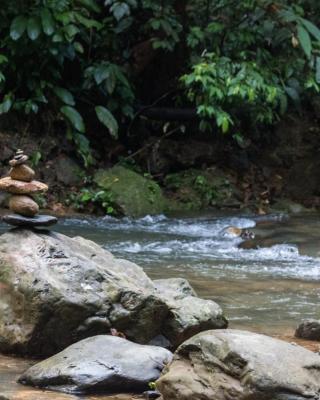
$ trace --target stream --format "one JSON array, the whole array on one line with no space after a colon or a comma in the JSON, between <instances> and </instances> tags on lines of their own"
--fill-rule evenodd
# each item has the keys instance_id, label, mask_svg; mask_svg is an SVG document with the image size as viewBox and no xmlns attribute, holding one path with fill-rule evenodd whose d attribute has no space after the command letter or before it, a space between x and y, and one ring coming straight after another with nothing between
<instances>
[{"instance_id":1,"label":"stream","mask_svg":"<svg viewBox=\"0 0 320 400\"><path fill-rule=\"evenodd\" d=\"M152 279L182 277L188 279L200 297L211 299L220 304L230 322L230 328L246 329L271 335L292 337L295 328L304 318L320 318L319 306L320 286L320 214L310 213L288 217L280 214L261 217L236 214L207 214L184 217L149 216L136 220L127 218L117 219L110 217L84 217L62 218L53 229L70 236L81 236L94 241L117 256L138 263ZM25 367L24 362L0 356L0 396L4 386L8 392L8 399L40 400L49 398L54 400L71 399L76 397L59 395L15 386L11 383ZM223 229L229 226L246 228L255 233L256 238L243 248L238 248L243 239L231 237L222 233ZM103 397L98 399L131 399L135 397ZM0 234L9 228L0 222Z\"/></svg>"},{"instance_id":2,"label":"stream","mask_svg":"<svg viewBox=\"0 0 320 400\"><path fill-rule=\"evenodd\" d=\"M95 217L60 219L58 224L54 229L70 236L82 236L96 242L117 256L138 263L152 279L182 277L188 279L201 297L214 300L222 306L230 322L231 328L249 329L273 335L284 334L291 331L305 318L320 318L318 306L320 291L320 214L308 214L289 217L281 214L262 217L256 216L226 215L209 214L182 218L169 218L162 215L133 220L128 218L118 219L110 217L93 218ZM228 226L235 226L252 230L257 237L253 242L259 247L255 249L243 249L237 248L243 239L224 236L221 231ZM0 228L1 233L8 228L2 224Z\"/></svg>"},{"instance_id":3,"label":"stream","mask_svg":"<svg viewBox=\"0 0 320 400\"><path fill-rule=\"evenodd\" d=\"M175 277L183 277L189 280L196 290L199 296L214 300L221 305L230 321L230 326L234 328L249 329L269 334L282 334L294 329L303 318L320 318L318 306L320 291L320 214L311 214L289 217L285 215L271 215L267 217L252 217L237 215L207 215L184 218L168 218L163 215L133 220L127 218L117 219L109 217L99 218L75 218L61 219L59 224L55 229L70 236L81 235L98 243L116 255L139 264L152 279ZM256 236L255 242L261 247L255 249L238 249L242 239L223 236L221 231L227 226L235 226L252 230Z\"/></svg>"}]
</instances>

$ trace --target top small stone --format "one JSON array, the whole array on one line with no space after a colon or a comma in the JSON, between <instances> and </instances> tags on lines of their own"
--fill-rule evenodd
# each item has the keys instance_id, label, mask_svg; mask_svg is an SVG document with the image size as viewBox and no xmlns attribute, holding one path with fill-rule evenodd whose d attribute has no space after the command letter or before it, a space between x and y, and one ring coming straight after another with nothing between
<instances>
[{"instance_id":1,"label":"top small stone","mask_svg":"<svg viewBox=\"0 0 320 400\"><path fill-rule=\"evenodd\" d=\"M29 159L27 155L21 154L17 154L13 159L9 161L10 166L14 167L15 166L23 164L25 164L28 160Z\"/></svg>"}]
</instances>

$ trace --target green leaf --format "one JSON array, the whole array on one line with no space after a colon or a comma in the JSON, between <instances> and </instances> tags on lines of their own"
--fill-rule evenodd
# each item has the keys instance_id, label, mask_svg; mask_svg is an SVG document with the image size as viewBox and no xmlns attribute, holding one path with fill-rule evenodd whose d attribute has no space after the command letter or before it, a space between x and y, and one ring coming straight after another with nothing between
<instances>
[{"instance_id":1,"label":"green leaf","mask_svg":"<svg viewBox=\"0 0 320 400\"><path fill-rule=\"evenodd\" d=\"M101 12L101 8L100 7L96 2L95 0L77 0L76 2L79 4L83 5L85 7L89 10L94 12L99 13Z\"/></svg>"},{"instance_id":2,"label":"green leaf","mask_svg":"<svg viewBox=\"0 0 320 400\"><path fill-rule=\"evenodd\" d=\"M79 132L84 133L85 131L85 127L83 119L79 112L74 108L70 106L64 106L60 108L61 113L66 116L66 117L70 122L76 130L77 129Z\"/></svg>"},{"instance_id":3,"label":"green leaf","mask_svg":"<svg viewBox=\"0 0 320 400\"><path fill-rule=\"evenodd\" d=\"M320 84L320 58L319 55L316 59L316 76L315 78L317 83Z\"/></svg>"},{"instance_id":4,"label":"green leaf","mask_svg":"<svg viewBox=\"0 0 320 400\"><path fill-rule=\"evenodd\" d=\"M123 17L131 15L130 14L130 10L129 6L125 3L123 3L115 2L110 9L117 21L120 21Z\"/></svg>"},{"instance_id":5,"label":"green leaf","mask_svg":"<svg viewBox=\"0 0 320 400\"><path fill-rule=\"evenodd\" d=\"M316 40L320 41L320 29L310 21L303 18L301 18L301 20L303 24L308 31Z\"/></svg>"},{"instance_id":6,"label":"green leaf","mask_svg":"<svg viewBox=\"0 0 320 400\"><path fill-rule=\"evenodd\" d=\"M118 138L118 124L116 120L109 110L102 106L96 106L95 109L98 118L100 122L108 128L110 133L112 137L117 138Z\"/></svg>"},{"instance_id":7,"label":"green leaf","mask_svg":"<svg viewBox=\"0 0 320 400\"><path fill-rule=\"evenodd\" d=\"M54 22L53 17L49 9L45 8L41 11L41 19L43 31L45 34L49 36L53 34L55 30L55 26Z\"/></svg>"},{"instance_id":8,"label":"green leaf","mask_svg":"<svg viewBox=\"0 0 320 400\"><path fill-rule=\"evenodd\" d=\"M23 35L26 29L27 25L27 20L25 17L25 16L20 15L13 20L10 27L10 37L14 40L16 41L17 40Z\"/></svg>"},{"instance_id":9,"label":"green leaf","mask_svg":"<svg viewBox=\"0 0 320 400\"><path fill-rule=\"evenodd\" d=\"M10 95L6 95L3 102L1 103L0 104L0 114L3 114L8 113L8 112L11 108L13 103Z\"/></svg>"},{"instance_id":10,"label":"green leaf","mask_svg":"<svg viewBox=\"0 0 320 400\"><path fill-rule=\"evenodd\" d=\"M36 40L39 36L41 31L40 21L39 18L35 17L30 17L32 18L29 18L27 26L27 32L29 37L32 41Z\"/></svg>"},{"instance_id":11,"label":"green leaf","mask_svg":"<svg viewBox=\"0 0 320 400\"><path fill-rule=\"evenodd\" d=\"M75 16L79 23L80 23L84 26L89 29L93 28L100 29L103 27L103 24L94 19L90 19L85 17L79 13L75 13Z\"/></svg>"},{"instance_id":12,"label":"green leaf","mask_svg":"<svg viewBox=\"0 0 320 400\"><path fill-rule=\"evenodd\" d=\"M67 89L60 87L54 87L53 90L56 95L66 104L72 106L76 105L72 94Z\"/></svg>"},{"instance_id":13,"label":"green leaf","mask_svg":"<svg viewBox=\"0 0 320 400\"><path fill-rule=\"evenodd\" d=\"M109 77L110 72L108 67L104 65L101 65L94 69L94 78L96 82L98 85L102 83L105 79Z\"/></svg>"},{"instance_id":14,"label":"green leaf","mask_svg":"<svg viewBox=\"0 0 320 400\"><path fill-rule=\"evenodd\" d=\"M297 29L297 33L298 39L304 52L309 59L311 56L312 46L310 36L306 29L300 25L299 25Z\"/></svg>"}]
</instances>

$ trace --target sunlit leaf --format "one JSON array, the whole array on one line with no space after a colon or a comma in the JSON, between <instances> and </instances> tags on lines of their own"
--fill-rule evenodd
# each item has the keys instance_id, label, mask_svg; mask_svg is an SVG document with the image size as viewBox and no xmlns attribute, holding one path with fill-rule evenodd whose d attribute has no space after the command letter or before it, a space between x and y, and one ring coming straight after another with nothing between
<instances>
[{"instance_id":1,"label":"sunlit leaf","mask_svg":"<svg viewBox=\"0 0 320 400\"><path fill-rule=\"evenodd\" d=\"M82 133L86 132L85 131L85 127L83 119L80 113L74 108L70 106L62 106L60 110L62 114L66 116L67 120L68 119L75 129Z\"/></svg>"},{"instance_id":2,"label":"sunlit leaf","mask_svg":"<svg viewBox=\"0 0 320 400\"><path fill-rule=\"evenodd\" d=\"M99 120L103 125L107 127L110 133L114 138L118 138L118 124L116 120L109 110L102 106L96 106L95 109L97 116Z\"/></svg>"}]
</instances>

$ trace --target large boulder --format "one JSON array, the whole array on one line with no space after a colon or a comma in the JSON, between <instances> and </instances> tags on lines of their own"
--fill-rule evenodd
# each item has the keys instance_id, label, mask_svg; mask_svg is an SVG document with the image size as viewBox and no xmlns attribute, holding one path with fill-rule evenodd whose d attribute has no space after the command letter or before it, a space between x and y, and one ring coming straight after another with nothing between
<instances>
[{"instance_id":1,"label":"large boulder","mask_svg":"<svg viewBox=\"0 0 320 400\"><path fill-rule=\"evenodd\" d=\"M112 327L125 334L128 339L138 343L147 343L161 334L172 343L177 345L192 334L200 332L203 328L203 317L207 328L226 327L227 323L219 306L210 301L203 301L200 307L207 307L212 314L208 315L198 308L198 297L185 295L184 306L188 313L188 322L182 327L181 304L168 295L166 291L156 287L139 266L126 260L116 259L113 255L96 244L80 237L70 238L64 235L47 231L39 232L18 229L0 236L0 352L10 352L33 355L51 355L86 337L108 333Z\"/></svg>"},{"instance_id":2,"label":"large boulder","mask_svg":"<svg viewBox=\"0 0 320 400\"><path fill-rule=\"evenodd\" d=\"M167 338L169 336L174 347L178 346L181 342L194 335L198 332L207 330L212 328L217 329L226 327L226 318L222 315L220 306L213 302L198 298L195 292L187 280L180 278L173 278L169 279L164 279L153 281L160 295L170 307L170 313L163 326L163 331Z\"/></svg>"},{"instance_id":3,"label":"large boulder","mask_svg":"<svg viewBox=\"0 0 320 400\"><path fill-rule=\"evenodd\" d=\"M166 207L166 201L158 184L150 179L144 177L131 170L125 168L121 166L117 166L106 170L99 170L95 175L94 180L97 185L103 189L108 191L111 195L112 200L119 211L124 215L134 217L141 217L149 214L150 215L160 214L164 212Z\"/></svg>"},{"instance_id":4,"label":"large boulder","mask_svg":"<svg viewBox=\"0 0 320 400\"><path fill-rule=\"evenodd\" d=\"M20 377L19 382L25 384L38 387L70 393L103 392L120 392L144 390L148 388L148 383L153 382L158 379L162 370L172 359L172 353L165 349L153 346L139 345L118 337L104 335L100 335L85 339L67 348L63 351L31 367Z\"/></svg>"},{"instance_id":5,"label":"large boulder","mask_svg":"<svg viewBox=\"0 0 320 400\"><path fill-rule=\"evenodd\" d=\"M233 399L242 400L287 400L320 399L320 356L304 348L262 335L244 331L234 330L218 330L200 333L182 344L175 353L173 361L164 374L157 382L157 387L162 395L162 400L229 400Z\"/></svg>"}]
</instances>

